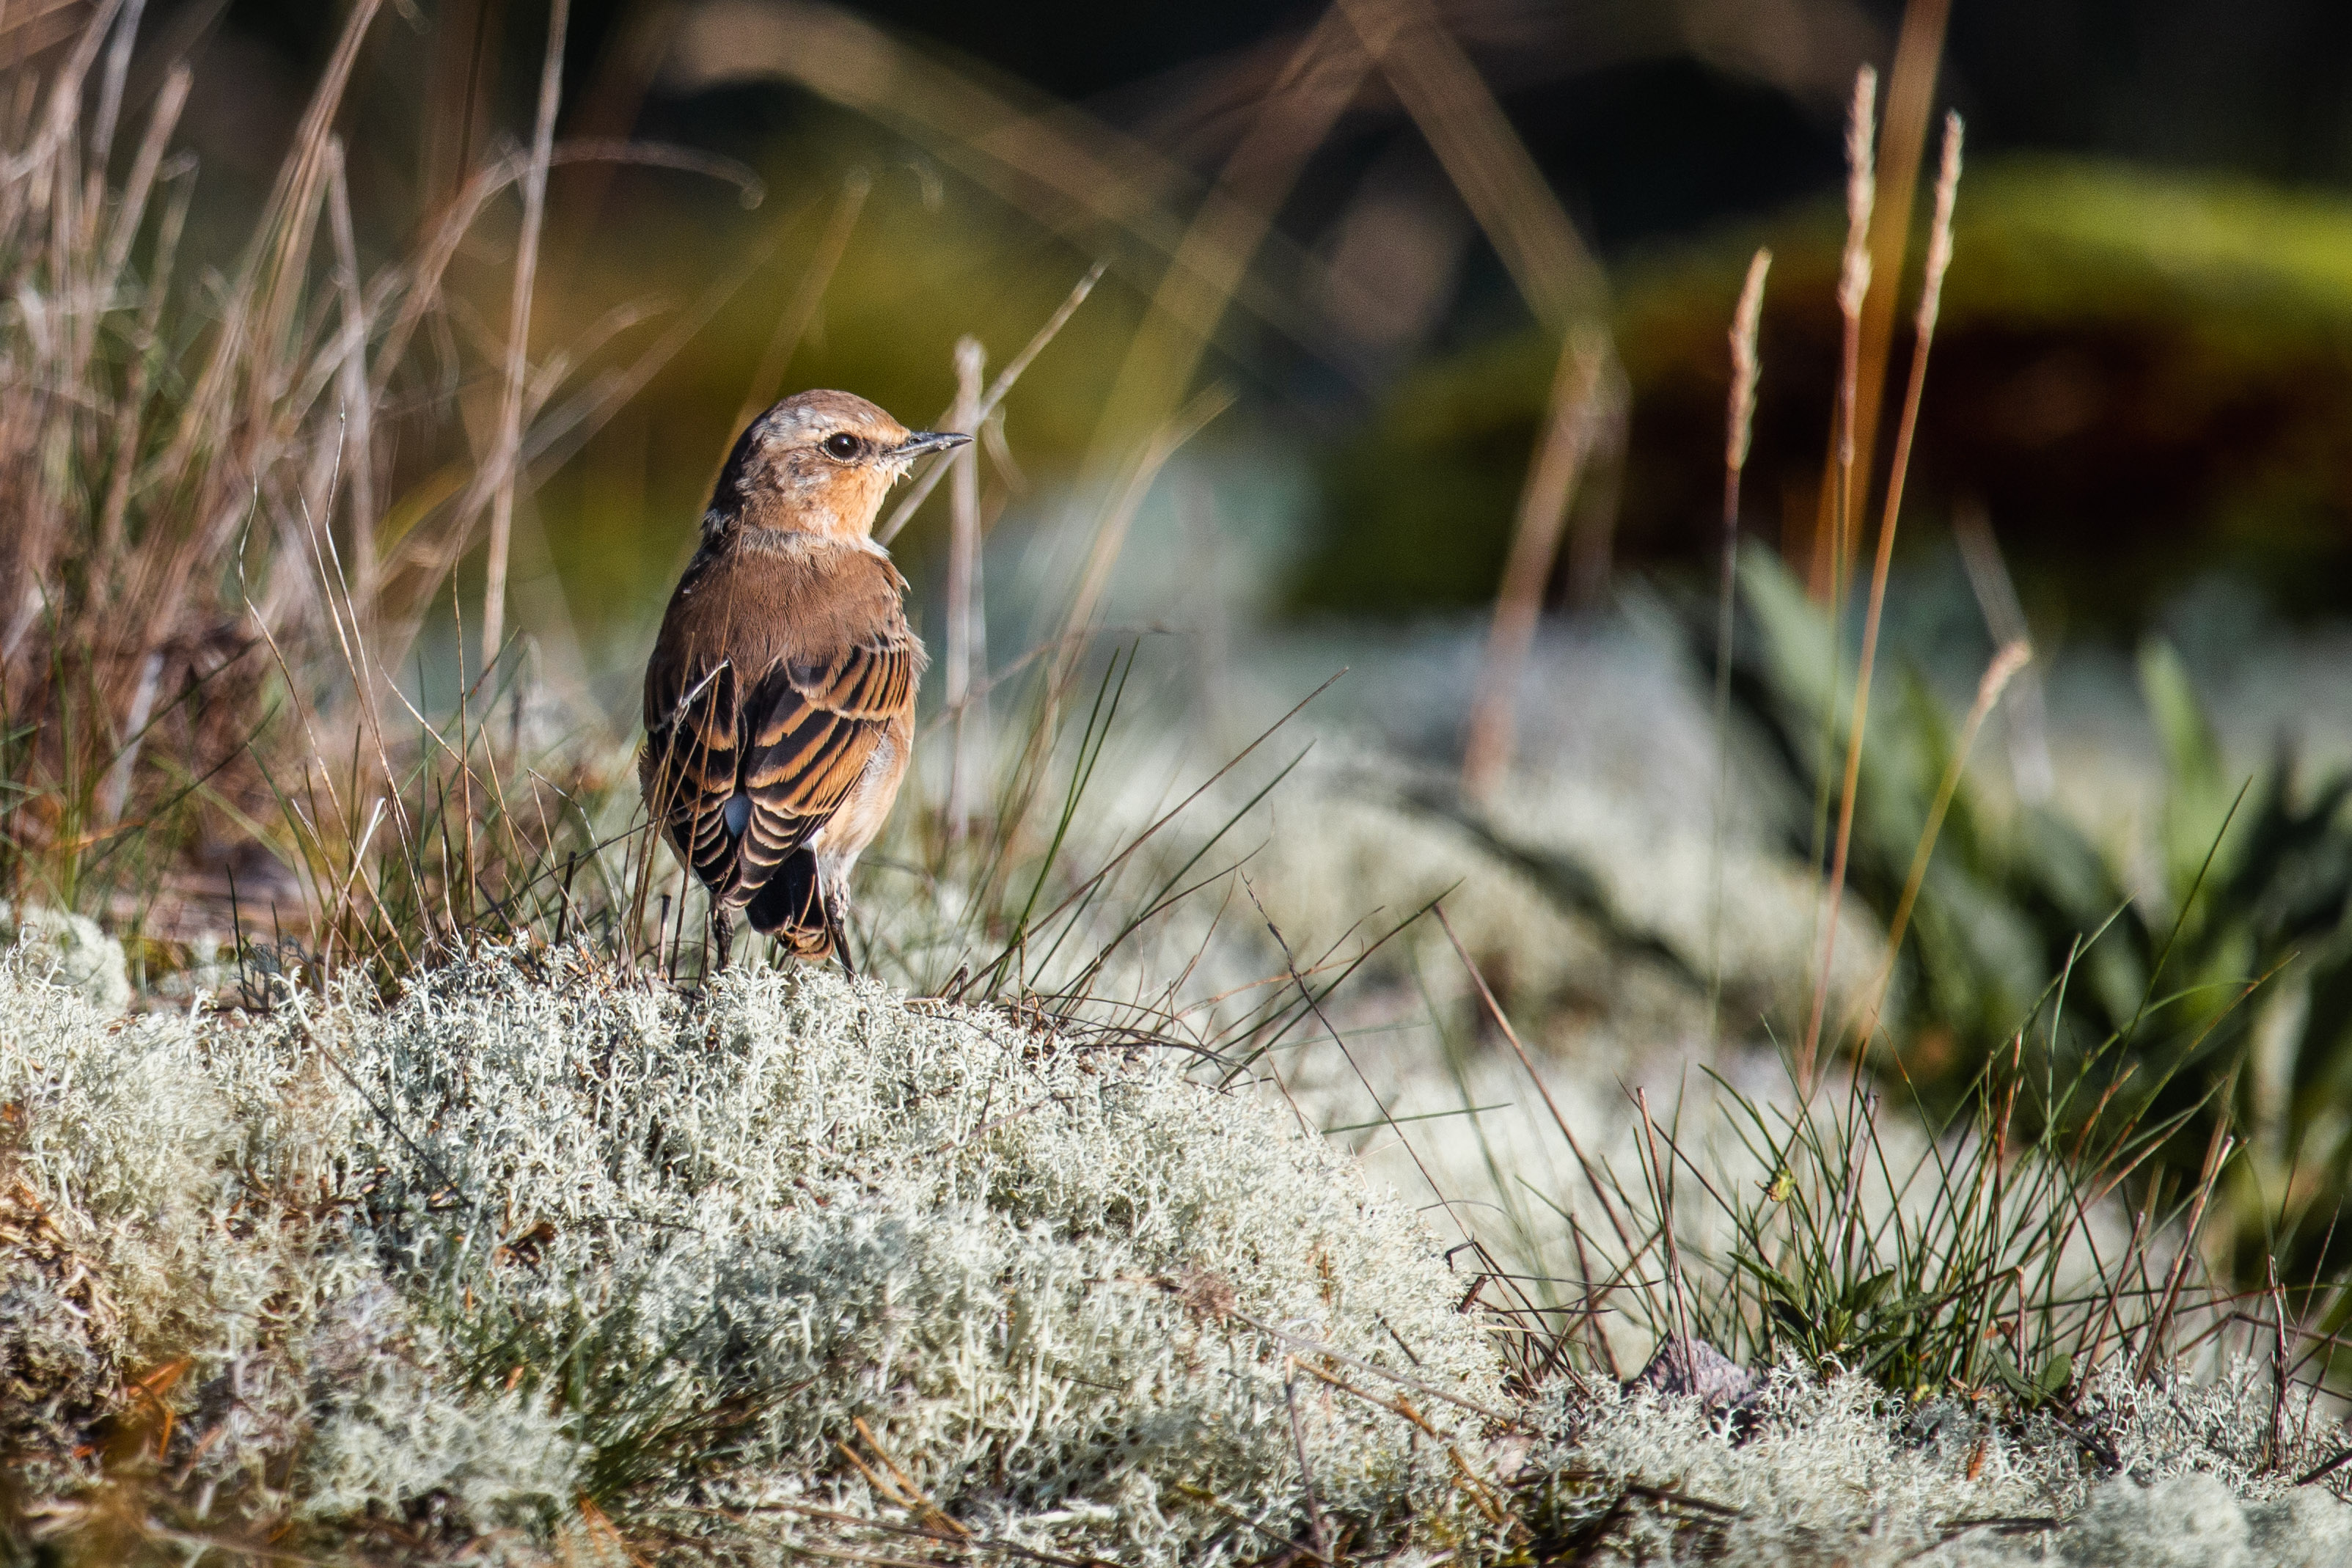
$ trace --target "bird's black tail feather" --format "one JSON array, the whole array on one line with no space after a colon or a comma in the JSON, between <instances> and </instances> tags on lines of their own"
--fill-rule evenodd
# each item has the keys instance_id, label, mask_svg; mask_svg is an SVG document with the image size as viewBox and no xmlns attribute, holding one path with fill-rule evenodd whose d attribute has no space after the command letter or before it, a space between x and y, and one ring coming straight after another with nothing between
<instances>
[{"instance_id":1,"label":"bird's black tail feather","mask_svg":"<svg viewBox=\"0 0 2352 1568\"><path fill-rule=\"evenodd\" d=\"M797 957L814 960L839 955L846 964L846 957L835 942L836 926L826 905L814 852L803 847L786 857L745 907L744 913L754 929L778 939Z\"/></svg>"}]
</instances>

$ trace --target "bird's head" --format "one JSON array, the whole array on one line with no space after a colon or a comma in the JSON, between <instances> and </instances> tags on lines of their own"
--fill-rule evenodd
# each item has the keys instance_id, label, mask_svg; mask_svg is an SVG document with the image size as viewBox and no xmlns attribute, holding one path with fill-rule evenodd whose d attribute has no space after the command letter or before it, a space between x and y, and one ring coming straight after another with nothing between
<instances>
[{"instance_id":1,"label":"bird's head","mask_svg":"<svg viewBox=\"0 0 2352 1568\"><path fill-rule=\"evenodd\" d=\"M870 536L881 503L889 488L919 455L960 446L971 438L959 433L911 432L879 406L859 396L834 390L812 390L782 400L753 421L738 440L714 491L706 531L740 520L745 527L862 540Z\"/></svg>"}]
</instances>

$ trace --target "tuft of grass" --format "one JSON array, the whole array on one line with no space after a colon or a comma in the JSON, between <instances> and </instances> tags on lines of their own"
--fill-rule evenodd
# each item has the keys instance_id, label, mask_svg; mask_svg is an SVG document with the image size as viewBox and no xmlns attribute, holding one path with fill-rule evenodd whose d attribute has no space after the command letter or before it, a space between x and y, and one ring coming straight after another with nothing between
<instances>
[{"instance_id":1,"label":"tuft of grass","mask_svg":"<svg viewBox=\"0 0 2352 1568\"><path fill-rule=\"evenodd\" d=\"M1997 800L1959 764L1951 724L1916 671L1863 740L1852 888L1882 920L1908 914L1893 999L1866 1048L1935 1107L1957 1105L1983 1062L2021 1037L2060 1080L2087 1075L2115 1093L2114 1110L2177 1130L2149 1167L2177 1184L2195 1182L2216 1131L2241 1138L2246 1158L2226 1173L2217 1196L2215 1245L2242 1285L2262 1286L2271 1257L2288 1281L2332 1277L2343 1259L2331 1228L2352 1172L2329 1106L2352 1046L2352 777L2306 775L2288 752L2248 772L2231 768L2175 653L2153 641L2141 651L2141 688L2164 754L2167 785L2144 852L2162 871L2154 898L2137 894L2124 869L2066 817L2044 804ZM1757 554L1742 568L1752 639L1735 692L1768 742L1765 755L1794 782L1810 779L1828 626L1771 563ZM2067 1007L2030 1030L2042 997L2063 975ZM1933 821L1939 829L1927 859L1916 850Z\"/></svg>"},{"instance_id":2,"label":"tuft of grass","mask_svg":"<svg viewBox=\"0 0 2352 1568\"><path fill-rule=\"evenodd\" d=\"M269 193L221 277L183 254L200 172L171 144L193 78L173 63L141 125L121 123L139 7L100 6L45 72L18 78L33 112L8 121L0 197L0 279L21 306L0 321L0 459L11 517L0 564L0 897L93 914L167 945L235 929L239 949L291 937L318 973L354 961L387 975L449 944L477 920L494 931L520 921L517 895L566 858L563 802L538 790L489 709L515 689L460 675L452 714L406 726L389 715L438 706L405 668L490 499L466 482L456 395L468 370L444 283L451 261L501 194L540 165L508 157L478 170L411 251L362 272L335 121L382 5L353 5ZM515 465L593 428L610 405L582 395L587 361L619 323L603 326L533 367L499 493L509 493ZM741 178L740 172L654 149L604 149L604 155L682 163Z\"/></svg>"}]
</instances>

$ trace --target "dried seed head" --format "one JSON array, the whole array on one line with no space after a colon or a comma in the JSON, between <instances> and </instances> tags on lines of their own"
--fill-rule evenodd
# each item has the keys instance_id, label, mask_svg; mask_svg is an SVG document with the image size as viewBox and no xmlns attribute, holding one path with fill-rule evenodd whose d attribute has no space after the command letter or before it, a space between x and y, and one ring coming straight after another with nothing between
<instances>
[{"instance_id":1,"label":"dried seed head","mask_svg":"<svg viewBox=\"0 0 2352 1568\"><path fill-rule=\"evenodd\" d=\"M1940 167L1936 187L1934 213L1926 257L1923 287L1917 312L1917 331L1923 341L1932 336L1940 307L1940 292L1952 253L1952 224L1960 169L1964 129L1961 117L1955 111L1948 113Z\"/></svg>"},{"instance_id":2,"label":"dried seed head","mask_svg":"<svg viewBox=\"0 0 2352 1568\"><path fill-rule=\"evenodd\" d=\"M1729 333L1732 375L1726 462L1734 470L1743 469L1748 450L1756 393L1760 373L1758 344L1764 285L1771 260L1770 250L1760 247L1752 258Z\"/></svg>"},{"instance_id":3,"label":"dried seed head","mask_svg":"<svg viewBox=\"0 0 2352 1568\"><path fill-rule=\"evenodd\" d=\"M1866 64L1858 71L1852 101L1847 137L1848 180L1847 188L1848 235L1842 265L1839 292L1840 308L1848 317L1857 317L1869 288L1872 272L1868 239L1874 205L1874 131L1876 72Z\"/></svg>"}]
</instances>

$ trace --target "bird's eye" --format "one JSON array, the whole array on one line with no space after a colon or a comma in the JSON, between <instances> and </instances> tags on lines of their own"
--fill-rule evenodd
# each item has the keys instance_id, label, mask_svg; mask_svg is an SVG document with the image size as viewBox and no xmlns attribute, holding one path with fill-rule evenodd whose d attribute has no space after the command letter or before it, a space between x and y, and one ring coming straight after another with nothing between
<instances>
[{"instance_id":1,"label":"bird's eye","mask_svg":"<svg viewBox=\"0 0 2352 1568\"><path fill-rule=\"evenodd\" d=\"M846 461L858 456L863 448L863 442L856 436L844 432L831 435L823 443L824 449L835 458Z\"/></svg>"}]
</instances>

